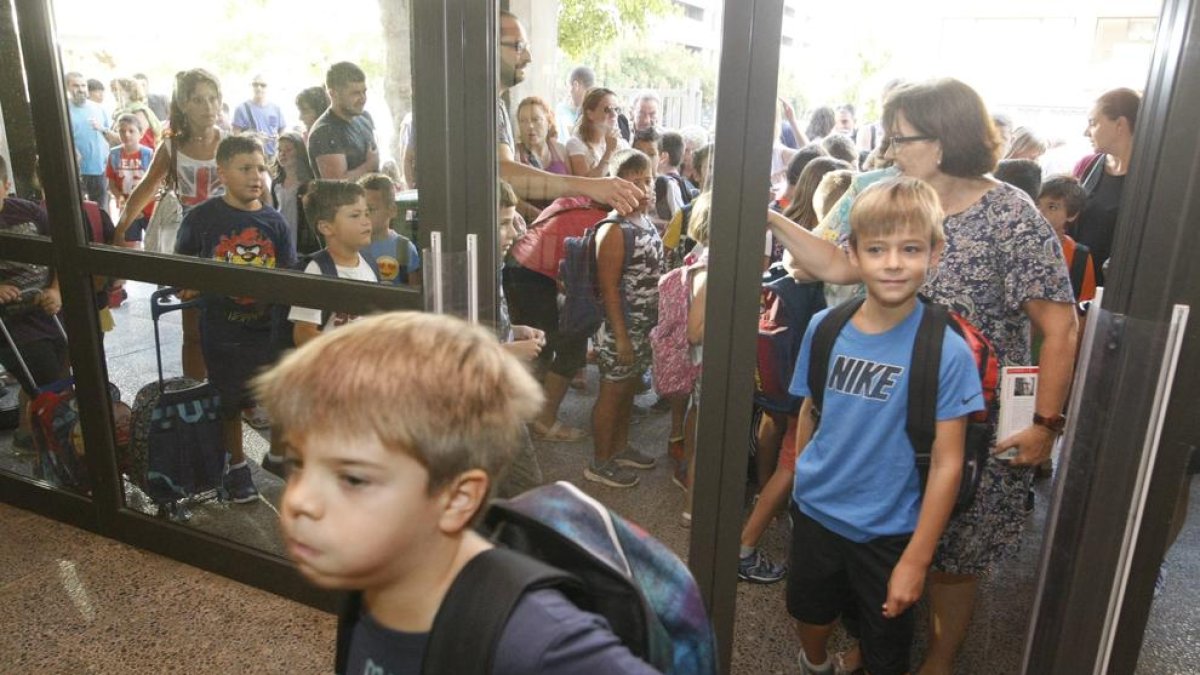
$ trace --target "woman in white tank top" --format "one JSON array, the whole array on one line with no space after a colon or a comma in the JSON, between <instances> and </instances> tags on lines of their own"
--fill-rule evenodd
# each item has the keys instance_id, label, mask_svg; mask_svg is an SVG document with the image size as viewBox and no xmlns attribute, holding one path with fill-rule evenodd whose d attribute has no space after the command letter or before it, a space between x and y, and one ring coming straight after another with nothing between
<instances>
[{"instance_id":1,"label":"woman in white tank top","mask_svg":"<svg viewBox=\"0 0 1200 675\"><path fill-rule=\"evenodd\" d=\"M164 185L175 190L185 210L223 192L215 170L217 148L224 134L216 124L222 101L220 85L216 77L203 69L193 69L177 74L171 103L167 136L156 151L145 177L129 197L117 223L114 241L125 244L125 232ZM196 310L184 310L182 360L184 375L199 380L205 379L207 371L199 343L199 318Z\"/></svg>"}]
</instances>

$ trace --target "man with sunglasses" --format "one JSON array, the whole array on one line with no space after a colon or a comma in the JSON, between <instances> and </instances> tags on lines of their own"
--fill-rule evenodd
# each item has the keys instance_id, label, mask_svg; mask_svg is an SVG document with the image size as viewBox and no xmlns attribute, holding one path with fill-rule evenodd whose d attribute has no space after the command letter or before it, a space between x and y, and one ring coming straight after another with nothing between
<instances>
[{"instance_id":1,"label":"man with sunglasses","mask_svg":"<svg viewBox=\"0 0 1200 675\"><path fill-rule=\"evenodd\" d=\"M267 159L275 158L277 138L286 130L287 125L281 109L278 105L268 100L267 95L268 85L266 79L261 75L254 75L252 82L252 98L244 102L235 110L232 125L235 134L249 131L261 134Z\"/></svg>"},{"instance_id":2,"label":"man with sunglasses","mask_svg":"<svg viewBox=\"0 0 1200 675\"><path fill-rule=\"evenodd\" d=\"M503 100L497 99L497 154L502 179L510 183L519 196L527 200L551 200L566 196L586 196L597 202L611 206L620 213L627 214L635 209L643 195L642 190L632 183L616 177L591 178L553 174L517 162L513 153L514 142L508 109ZM501 97L511 88L524 80L526 67L532 60L527 34L519 19L511 12L501 11L499 26L499 60L497 95Z\"/></svg>"}]
</instances>

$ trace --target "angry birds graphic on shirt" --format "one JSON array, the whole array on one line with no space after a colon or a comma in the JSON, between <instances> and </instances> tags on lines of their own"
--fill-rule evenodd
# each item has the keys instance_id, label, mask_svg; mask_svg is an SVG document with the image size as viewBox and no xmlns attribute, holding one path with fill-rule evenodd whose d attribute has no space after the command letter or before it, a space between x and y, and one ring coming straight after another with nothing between
<instances>
[{"instance_id":1,"label":"angry birds graphic on shirt","mask_svg":"<svg viewBox=\"0 0 1200 675\"><path fill-rule=\"evenodd\" d=\"M263 268L276 268L276 256L275 243L254 227L247 227L234 234L221 237L213 250L213 258L226 263ZM242 305L248 305L256 302L251 298L234 298L235 302Z\"/></svg>"},{"instance_id":2,"label":"angry birds graphic on shirt","mask_svg":"<svg viewBox=\"0 0 1200 675\"><path fill-rule=\"evenodd\" d=\"M233 235L221 237L214 249L214 258L220 261L234 264L266 268L274 268L276 263L276 254L274 243L268 238L262 235L256 227L248 227Z\"/></svg>"}]
</instances>

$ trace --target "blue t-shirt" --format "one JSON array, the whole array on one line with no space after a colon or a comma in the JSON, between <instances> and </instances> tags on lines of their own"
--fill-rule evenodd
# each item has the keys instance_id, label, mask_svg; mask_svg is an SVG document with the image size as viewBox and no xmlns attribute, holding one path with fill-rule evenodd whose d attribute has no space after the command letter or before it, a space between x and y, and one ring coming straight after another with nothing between
<instances>
[{"instance_id":1,"label":"blue t-shirt","mask_svg":"<svg viewBox=\"0 0 1200 675\"><path fill-rule=\"evenodd\" d=\"M915 531L922 497L913 448L906 431L909 374L912 350L924 305L920 302L911 314L898 324L883 333L865 334L848 321L832 348L820 424L813 437L797 459L793 497L801 511L831 531L854 542L866 542L878 537L906 534ZM956 418L983 408L982 389L974 357L964 340L947 327L939 373L936 418L940 421ZM810 394L807 380L814 331L830 310L817 314L807 328L790 388L791 394L806 397Z\"/></svg>"},{"instance_id":2,"label":"blue t-shirt","mask_svg":"<svg viewBox=\"0 0 1200 675\"><path fill-rule=\"evenodd\" d=\"M379 279L381 283L403 286L408 283L408 275L421 269L420 255L415 245L408 239L394 232L389 231L389 237L378 241L374 241L367 247L361 250L362 255L367 259L373 262L379 274ZM407 261L399 249L403 245L407 250Z\"/></svg>"},{"instance_id":3,"label":"blue t-shirt","mask_svg":"<svg viewBox=\"0 0 1200 675\"><path fill-rule=\"evenodd\" d=\"M177 238L175 253L222 261L230 264L264 268L291 268L295 263L296 254L286 222L278 211L266 205L256 211L245 211L231 206L220 197L215 197L191 209L183 218ZM246 339L246 331L269 332L271 327L270 305L258 302L252 298L237 298L221 296L206 296L202 318L206 338L221 342L238 343Z\"/></svg>"},{"instance_id":4,"label":"blue t-shirt","mask_svg":"<svg viewBox=\"0 0 1200 675\"><path fill-rule=\"evenodd\" d=\"M98 104L86 99L83 105L77 106L68 101L68 109L74 146L80 155L79 167L81 175L96 176L105 174L105 163L108 159L109 145L102 131L111 127L107 112ZM99 123L99 129L93 128L92 119Z\"/></svg>"},{"instance_id":5,"label":"blue t-shirt","mask_svg":"<svg viewBox=\"0 0 1200 675\"><path fill-rule=\"evenodd\" d=\"M497 675L557 674L568 675L652 674L659 672L633 655L611 631L603 617L582 611L556 590L530 591L517 603L496 647L493 673ZM345 675L403 675L420 673L429 634L394 631L380 625L364 609L353 629Z\"/></svg>"},{"instance_id":6,"label":"blue t-shirt","mask_svg":"<svg viewBox=\"0 0 1200 675\"><path fill-rule=\"evenodd\" d=\"M276 144L278 136L286 130L286 122L282 111L278 105L269 102L263 106L259 106L252 101L245 101L235 109L232 125L238 128L257 132L263 135L263 141L265 152L268 157L273 157L276 152Z\"/></svg>"}]
</instances>

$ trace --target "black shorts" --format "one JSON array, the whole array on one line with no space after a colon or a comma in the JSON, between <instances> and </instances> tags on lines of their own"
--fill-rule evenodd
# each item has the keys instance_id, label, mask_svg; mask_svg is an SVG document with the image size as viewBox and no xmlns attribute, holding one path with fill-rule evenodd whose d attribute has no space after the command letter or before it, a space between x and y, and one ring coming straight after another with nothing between
<instances>
[{"instance_id":1,"label":"black shorts","mask_svg":"<svg viewBox=\"0 0 1200 675\"><path fill-rule=\"evenodd\" d=\"M235 342L210 339L202 316L201 327L201 347L208 373L208 380L217 390L220 396L220 411L223 420L238 419L242 410L254 405L253 395L248 385L251 379L276 362L280 352L273 343L271 331L245 331L245 336Z\"/></svg>"},{"instance_id":2,"label":"black shorts","mask_svg":"<svg viewBox=\"0 0 1200 675\"><path fill-rule=\"evenodd\" d=\"M865 669L873 675L901 674L909 671L909 654L913 638L915 618L911 607L895 619L884 618L882 612L892 571L908 543L912 535L881 537L865 543L855 543L829 530L792 506L793 530L786 590L787 609L791 616L801 622L816 625L828 625L841 615L852 610L860 635Z\"/></svg>"},{"instance_id":3,"label":"black shorts","mask_svg":"<svg viewBox=\"0 0 1200 675\"><path fill-rule=\"evenodd\" d=\"M32 374L33 382L29 380L10 348L0 336L0 362L8 372L16 378L27 395L31 398L35 397L38 388L65 378L68 374L67 346L64 340L49 338L38 339L18 345L21 356Z\"/></svg>"},{"instance_id":4,"label":"black shorts","mask_svg":"<svg viewBox=\"0 0 1200 675\"><path fill-rule=\"evenodd\" d=\"M504 268L503 279L505 294L512 323L540 329L545 333L546 343L538 357L539 366L567 378L571 377L586 364L586 355L588 335L561 335L558 329L559 322L557 284L553 279L523 267L511 266Z\"/></svg>"}]
</instances>

